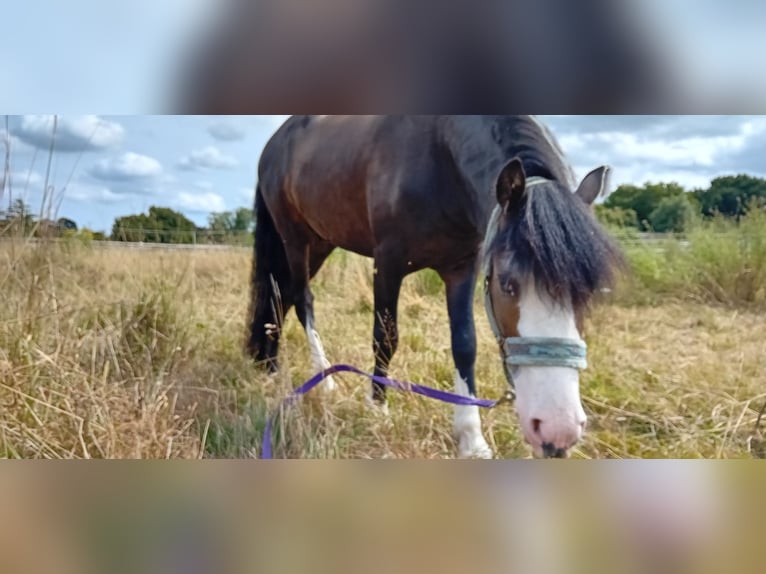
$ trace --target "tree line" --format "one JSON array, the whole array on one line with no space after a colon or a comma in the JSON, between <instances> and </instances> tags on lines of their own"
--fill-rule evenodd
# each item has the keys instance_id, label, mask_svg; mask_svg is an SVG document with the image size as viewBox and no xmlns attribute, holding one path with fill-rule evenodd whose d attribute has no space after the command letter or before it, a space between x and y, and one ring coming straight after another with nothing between
<instances>
[{"instance_id":1,"label":"tree line","mask_svg":"<svg viewBox=\"0 0 766 574\"><path fill-rule=\"evenodd\" d=\"M117 241L182 244L201 243L241 243L246 244L251 242L254 218L252 209L241 207L233 211L215 212L208 214L208 226L200 227L181 213L166 207L151 206L146 213L118 217L112 226L111 239Z\"/></svg>"},{"instance_id":2,"label":"tree line","mask_svg":"<svg viewBox=\"0 0 766 574\"><path fill-rule=\"evenodd\" d=\"M17 199L11 202L7 209L0 209L0 236L9 235L39 237L59 236L69 233L77 233L78 229L76 222L68 218L63 217L56 220L36 217L29 206L21 199Z\"/></svg>"},{"instance_id":3,"label":"tree line","mask_svg":"<svg viewBox=\"0 0 766 574\"><path fill-rule=\"evenodd\" d=\"M669 233L680 233L688 229L694 221L719 215L737 221L751 209L766 207L766 179L741 174L715 178L707 188L688 191L677 183L647 183L642 186L621 185L601 204L596 207L597 214L604 223L615 226L633 228L646 232Z\"/></svg>"},{"instance_id":4,"label":"tree line","mask_svg":"<svg viewBox=\"0 0 766 574\"><path fill-rule=\"evenodd\" d=\"M719 215L737 220L754 208L766 208L766 179L741 174L714 178L708 188L689 191L677 183L647 183L641 186L621 185L601 204L596 206L596 212L601 221L608 225L648 232L679 233L685 231L694 221ZM227 243L252 244L254 220L253 210L242 206L236 210L210 213L206 226L198 226L183 214L168 207L152 206L147 212L119 217L114 221L110 234L78 228L76 222L67 218L37 220L28 206L21 200L16 199L6 210L0 210L0 234L9 232L38 236L68 236L77 235L88 239L156 243Z\"/></svg>"},{"instance_id":5,"label":"tree line","mask_svg":"<svg viewBox=\"0 0 766 574\"><path fill-rule=\"evenodd\" d=\"M110 233L80 228L74 220L63 217L56 220L41 219L35 216L30 207L22 199L17 199L5 210L0 210L0 236L45 237L77 237L89 240L104 240L155 243L186 244L198 243L243 244L252 244L254 218L252 209L242 207L232 211L214 212L209 214L207 226L198 226L183 214L170 208L157 206L152 206L144 213L122 216L115 219Z\"/></svg>"}]
</instances>

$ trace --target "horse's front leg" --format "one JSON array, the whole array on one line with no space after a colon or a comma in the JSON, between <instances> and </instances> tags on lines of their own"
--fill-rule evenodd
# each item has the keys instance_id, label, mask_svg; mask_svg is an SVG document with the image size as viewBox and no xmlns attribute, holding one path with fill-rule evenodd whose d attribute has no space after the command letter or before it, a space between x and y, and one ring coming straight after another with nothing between
<instances>
[{"instance_id":1,"label":"horse's front leg","mask_svg":"<svg viewBox=\"0 0 766 574\"><path fill-rule=\"evenodd\" d=\"M388 252L382 249L375 257L374 292L375 306L375 313L373 335L373 348L375 356L375 363L374 374L378 376L387 377L390 363L398 347L398 331L397 316L398 300L404 275L397 266L389 260ZM379 406L384 414L388 412L386 396L386 387L373 381L370 401L372 405Z\"/></svg>"},{"instance_id":2,"label":"horse's front leg","mask_svg":"<svg viewBox=\"0 0 766 574\"><path fill-rule=\"evenodd\" d=\"M476 390L474 370L476 358L476 337L473 313L473 297L477 273L474 265L469 268L458 272L443 273L442 277L446 286L447 303L450 322L452 354L456 369L454 381L456 393L465 396L476 397ZM481 431L481 421L477 406L455 406L453 432L458 445L458 457L463 458L492 458L493 454Z\"/></svg>"}]
</instances>

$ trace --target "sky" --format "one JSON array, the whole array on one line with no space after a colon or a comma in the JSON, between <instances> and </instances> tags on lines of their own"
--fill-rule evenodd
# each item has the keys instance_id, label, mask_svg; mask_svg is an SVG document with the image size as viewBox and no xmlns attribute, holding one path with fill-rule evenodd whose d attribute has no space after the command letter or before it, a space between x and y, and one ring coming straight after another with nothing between
<instances>
[{"instance_id":1,"label":"sky","mask_svg":"<svg viewBox=\"0 0 766 574\"><path fill-rule=\"evenodd\" d=\"M48 182L61 202L57 216L73 219L82 227L110 232L115 217L143 212L151 205L167 206L180 211L199 225L206 225L208 213L252 206L258 159L267 140L287 116L64 116L58 118L56 149ZM766 116L541 116L559 141L578 178L602 164L612 166L612 189L623 183L676 182L689 189L707 186L715 176L744 173L766 178ZM40 210L53 117L41 115L8 116L11 150L11 195L23 198L35 210ZM5 141L5 119L0 117L0 141ZM10 196L7 188L0 204L5 208Z\"/></svg>"}]
</instances>

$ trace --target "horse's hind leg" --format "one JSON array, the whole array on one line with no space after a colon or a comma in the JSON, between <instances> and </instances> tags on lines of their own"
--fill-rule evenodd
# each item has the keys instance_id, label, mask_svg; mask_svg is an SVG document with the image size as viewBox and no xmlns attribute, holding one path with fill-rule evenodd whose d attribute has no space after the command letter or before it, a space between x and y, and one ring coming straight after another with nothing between
<instances>
[{"instance_id":1,"label":"horse's hind leg","mask_svg":"<svg viewBox=\"0 0 766 574\"><path fill-rule=\"evenodd\" d=\"M316 240L300 246L286 246L293 280L292 285L292 300L295 306L296 313L305 331L310 349L312 369L318 372L331 366L316 328L313 304L314 298L310 286L310 280L316 273L335 247L325 242ZM328 377L320 387L323 391L332 391L337 387L333 377Z\"/></svg>"}]
</instances>

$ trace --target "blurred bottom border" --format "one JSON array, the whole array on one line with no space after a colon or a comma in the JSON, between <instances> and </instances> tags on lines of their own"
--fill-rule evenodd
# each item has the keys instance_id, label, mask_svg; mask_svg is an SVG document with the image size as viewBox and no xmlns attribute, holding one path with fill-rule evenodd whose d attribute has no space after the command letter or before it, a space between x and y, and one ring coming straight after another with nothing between
<instances>
[{"instance_id":1,"label":"blurred bottom border","mask_svg":"<svg viewBox=\"0 0 766 574\"><path fill-rule=\"evenodd\" d=\"M274 461L148 462L119 461L57 462L4 462L0 479L4 499L0 529L0 573L101 573L292 572L308 568L313 572L482 572L714 572L736 568L738 572L763 572L765 559L759 556L766 524L766 465L755 461L730 462L637 460L627 461L361 462Z\"/></svg>"}]
</instances>

